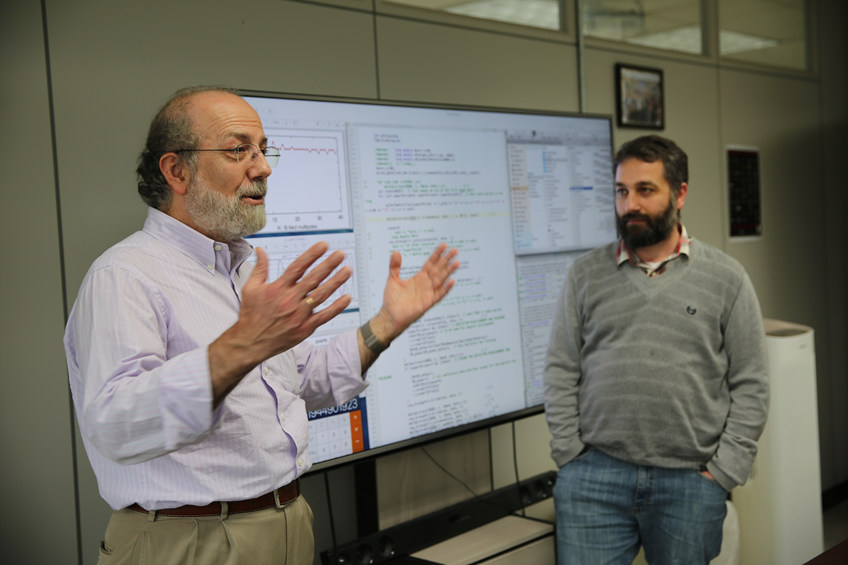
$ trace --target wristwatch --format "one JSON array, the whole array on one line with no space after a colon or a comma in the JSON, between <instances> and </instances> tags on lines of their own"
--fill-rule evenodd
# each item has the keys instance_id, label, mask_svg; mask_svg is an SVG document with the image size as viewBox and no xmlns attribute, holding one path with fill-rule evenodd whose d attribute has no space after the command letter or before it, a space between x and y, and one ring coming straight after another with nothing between
<instances>
[{"instance_id":1,"label":"wristwatch","mask_svg":"<svg viewBox=\"0 0 848 565\"><path fill-rule=\"evenodd\" d=\"M380 341L373 333L370 326L370 320L361 326L360 330L362 334L365 344L371 352L378 355L387 349L389 346Z\"/></svg>"}]
</instances>

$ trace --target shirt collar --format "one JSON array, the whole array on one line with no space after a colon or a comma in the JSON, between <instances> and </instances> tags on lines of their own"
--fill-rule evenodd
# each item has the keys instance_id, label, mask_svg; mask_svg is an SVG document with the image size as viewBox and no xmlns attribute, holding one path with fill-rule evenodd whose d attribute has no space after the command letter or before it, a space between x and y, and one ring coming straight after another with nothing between
<instances>
[{"instance_id":1,"label":"shirt collar","mask_svg":"<svg viewBox=\"0 0 848 565\"><path fill-rule=\"evenodd\" d=\"M642 268L648 274L657 273L661 273L667 263L681 256L688 258L690 254L691 239L684 225L679 222L678 227L680 235L676 249L665 259L654 265L641 261L637 255L627 247L623 240L619 237L616 255L616 264L619 268L625 263L629 263L633 266Z\"/></svg>"},{"instance_id":2,"label":"shirt collar","mask_svg":"<svg viewBox=\"0 0 848 565\"><path fill-rule=\"evenodd\" d=\"M161 241L176 248L211 272L218 266L227 274L238 270L242 264L253 252L253 246L243 239L238 240L227 243L217 242L160 210L150 207L148 211L147 217L142 231Z\"/></svg>"}]
</instances>

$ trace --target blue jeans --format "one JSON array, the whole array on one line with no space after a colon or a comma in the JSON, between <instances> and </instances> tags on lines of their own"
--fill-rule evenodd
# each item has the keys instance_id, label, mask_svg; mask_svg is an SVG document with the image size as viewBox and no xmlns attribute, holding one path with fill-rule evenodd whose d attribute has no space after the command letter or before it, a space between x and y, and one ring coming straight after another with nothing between
<instances>
[{"instance_id":1,"label":"blue jeans","mask_svg":"<svg viewBox=\"0 0 848 565\"><path fill-rule=\"evenodd\" d=\"M554 488L558 565L630 565L643 545L647 561L652 565L685 565L708 564L720 551L726 507L727 491L716 482L702 475L699 471L640 466L616 459L593 447L560 469Z\"/></svg>"}]
</instances>

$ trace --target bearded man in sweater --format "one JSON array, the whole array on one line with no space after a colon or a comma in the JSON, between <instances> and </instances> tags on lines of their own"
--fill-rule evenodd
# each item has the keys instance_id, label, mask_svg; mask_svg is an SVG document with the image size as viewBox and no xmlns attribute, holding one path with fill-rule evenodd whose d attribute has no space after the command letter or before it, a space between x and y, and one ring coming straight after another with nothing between
<instances>
[{"instance_id":1,"label":"bearded man in sweater","mask_svg":"<svg viewBox=\"0 0 848 565\"><path fill-rule=\"evenodd\" d=\"M719 553L728 492L748 478L766 418L768 398L765 337L759 305L751 281L739 263L716 248L689 236L679 217L688 192L688 159L673 141L657 136L644 136L623 145L614 158L616 216L619 240L583 255L572 265L555 317L546 363L545 382L546 417L552 434L552 457L560 468L554 491L557 523L557 552L559 565L631 564L641 546L650 565L707 563Z\"/></svg>"}]
</instances>

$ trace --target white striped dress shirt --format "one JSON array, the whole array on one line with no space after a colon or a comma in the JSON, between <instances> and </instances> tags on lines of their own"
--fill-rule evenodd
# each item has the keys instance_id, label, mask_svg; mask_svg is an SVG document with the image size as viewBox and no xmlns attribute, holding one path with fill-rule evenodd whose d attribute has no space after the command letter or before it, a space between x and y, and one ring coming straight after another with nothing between
<instances>
[{"instance_id":1,"label":"white striped dress shirt","mask_svg":"<svg viewBox=\"0 0 848 565\"><path fill-rule=\"evenodd\" d=\"M108 250L94 262L83 282L66 327L65 342L71 390L83 440L103 497L114 510L137 503L149 510L254 498L291 481L309 469L307 411L344 403L364 389L355 330L345 333L326 346L314 347L306 342L259 365L213 410L207 346L237 321L241 289L250 272L252 247L244 240L227 245L212 240L158 210L150 209L143 228Z\"/></svg>"}]
</instances>

